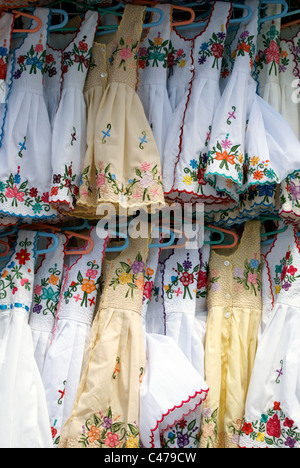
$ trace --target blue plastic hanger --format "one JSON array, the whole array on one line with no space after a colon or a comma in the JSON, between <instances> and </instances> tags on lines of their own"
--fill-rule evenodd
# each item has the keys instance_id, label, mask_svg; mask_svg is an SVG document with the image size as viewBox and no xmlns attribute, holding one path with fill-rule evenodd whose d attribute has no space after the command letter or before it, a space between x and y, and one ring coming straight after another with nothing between
<instances>
[{"instance_id":1,"label":"blue plastic hanger","mask_svg":"<svg viewBox=\"0 0 300 468\"><path fill-rule=\"evenodd\" d=\"M37 256L53 252L58 247L59 243L58 237L55 234L51 233L47 233L38 231L37 233L39 237L44 237L48 238L50 237L54 239L54 241L53 245L49 248L42 250L38 250L35 255ZM8 261L11 259L11 255L4 257L0 257L1 261ZM6 235L9 234L8 232Z\"/></svg>"},{"instance_id":2,"label":"blue plastic hanger","mask_svg":"<svg viewBox=\"0 0 300 468\"><path fill-rule=\"evenodd\" d=\"M288 14L289 7L286 1L284 0L262 0L262 2L261 3L266 5L271 4L280 4L283 6L283 10L280 14L276 15L268 16L265 17L260 20L260 23L264 23L267 21L272 21L286 16L287 12Z\"/></svg>"},{"instance_id":3,"label":"blue plastic hanger","mask_svg":"<svg viewBox=\"0 0 300 468\"><path fill-rule=\"evenodd\" d=\"M63 16L63 19L61 23L56 25L50 25L49 28L49 32L50 32L62 29L67 23L69 19L68 13L65 10L59 9L50 8L51 15L52 14L57 14ZM18 33L14 33L13 36L15 38L19 37L23 37L25 33L19 32ZM35 8L31 7L27 7L23 10L34 11Z\"/></svg>"}]
</instances>

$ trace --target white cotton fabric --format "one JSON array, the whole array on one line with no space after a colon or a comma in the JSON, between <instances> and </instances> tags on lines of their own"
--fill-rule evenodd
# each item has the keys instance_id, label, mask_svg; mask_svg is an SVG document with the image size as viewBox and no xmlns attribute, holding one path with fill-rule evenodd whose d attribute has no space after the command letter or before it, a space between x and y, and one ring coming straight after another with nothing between
<instances>
[{"instance_id":1,"label":"white cotton fabric","mask_svg":"<svg viewBox=\"0 0 300 468\"><path fill-rule=\"evenodd\" d=\"M5 278L10 274L14 279L14 288L7 287L2 279L0 326L0 390L2 403L0 407L0 448L52 448L52 443L47 406L43 384L34 356L34 351L31 332L28 322L29 312L32 300L32 288L24 287L25 278L27 286L33 284L37 233L32 231L19 231L16 242L14 251L9 261L1 269L1 274L7 272ZM20 263L22 251L26 250L26 260L24 264ZM16 277L14 267L20 267L20 275ZM28 243L25 249L24 245L25 239Z\"/></svg>"}]
</instances>

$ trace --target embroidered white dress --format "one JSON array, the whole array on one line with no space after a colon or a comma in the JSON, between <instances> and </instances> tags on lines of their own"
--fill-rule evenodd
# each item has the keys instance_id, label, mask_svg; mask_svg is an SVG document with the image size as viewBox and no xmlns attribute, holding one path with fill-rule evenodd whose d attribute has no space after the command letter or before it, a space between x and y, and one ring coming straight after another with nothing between
<instances>
[{"instance_id":1,"label":"embroidered white dress","mask_svg":"<svg viewBox=\"0 0 300 468\"><path fill-rule=\"evenodd\" d=\"M290 125L299 141L300 139L300 117L299 104L300 82L300 34L295 26L282 30L281 47L280 83L282 100L281 101L281 113ZM289 223L299 226L300 220L300 205L299 201L300 195L300 172L296 171L288 176L281 184L280 203L279 215Z\"/></svg>"},{"instance_id":2,"label":"embroidered white dress","mask_svg":"<svg viewBox=\"0 0 300 468\"><path fill-rule=\"evenodd\" d=\"M46 355L51 343L62 282L63 267L65 258L65 251L67 239L63 234L56 234L58 238L59 244L55 250L45 254L39 259L39 264L35 270L33 292L34 294L29 319L29 324L31 328L35 357L40 373L42 374ZM49 241L43 237L39 240L46 240L47 244L43 248L47 249L52 247L54 240L52 239Z\"/></svg>"},{"instance_id":3,"label":"embroidered white dress","mask_svg":"<svg viewBox=\"0 0 300 468\"><path fill-rule=\"evenodd\" d=\"M168 133L165 145L163 171L165 196L168 201L178 200L183 202L202 201L208 204L218 204L229 198L225 193L220 193L210 184L203 179L207 161L208 145L213 118L221 95L219 84L224 46L228 26L232 10L232 5L221 2L213 2L212 10L206 26L198 30L183 30L184 36L174 27L171 36L168 64L169 76L167 86L174 115Z\"/></svg>"},{"instance_id":4,"label":"embroidered white dress","mask_svg":"<svg viewBox=\"0 0 300 468\"><path fill-rule=\"evenodd\" d=\"M99 14L88 9L82 20L75 37L63 34L50 34L48 50L57 49L62 53L61 76L62 80L59 98L59 104L53 121L51 162L52 166L52 184L50 194L50 201L59 209L73 211L75 202L78 195L81 172L86 150L86 106L83 93L84 86L90 62L92 47L99 20ZM48 109L55 109L58 94L54 92L53 100Z\"/></svg>"},{"instance_id":5,"label":"embroidered white dress","mask_svg":"<svg viewBox=\"0 0 300 468\"><path fill-rule=\"evenodd\" d=\"M58 445L61 431L64 424L71 413L80 379L84 351L89 336L95 308L97 293L99 288L101 271L107 239L101 239L97 236L96 228L92 228L89 235L95 244L91 252L74 259L73 255L66 257L69 261L64 267L63 280L53 333L53 338L44 363L44 368L42 376L45 388L54 447Z\"/></svg>"},{"instance_id":6,"label":"embroidered white dress","mask_svg":"<svg viewBox=\"0 0 300 468\"><path fill-rule=\"evenodd\" d=\"M164 14L164 20L162 24L150 28L141 42L139 50L137 92L141 100L147 118L153 133L163 165L164 147L170 122L172 117L172 109L167 90L168 62L169 47L172 24L172 5L156 5ZM153 15L153 21L157 21L158 13Z\"/></svg>"},{"instance_id":7,"label":"embroidered white dress","mask_svg":"<svg viewBox=\"0 0 300 468\"><path fill-rule=\"evenodd\" d=\"M206 397L208 388L204 380L204 342L206 306L201 301L205 302L207 278L206 270L208 255L206 261L198 249L188 250L184 249L162 251L157 265L158 251L150 252L147 271L149 276L144 289L144 299L148 301L144 307L145 322L146 362L144 377L141 387L141 440L144 448L196 448L199 441L202 403ZM205 246L205 250L209 251L209 247Z\"/></svg>"},{"instance_id":8,"label":"embroidered white dress","mask_svg":"<svg viewBox=\"0 0 300 468\"><path fill-rule=\"evenodd\" d=\"M47 34L48 36L49 9L43 8L36 8L33 14L40 18L42 25L38 32L26 34L25 38L18 38L13 40L10 58L7 71L8 76L13 75L12 85L7 104L7 109L2 144L0 151L1 162L0 175L0 191L1 213L26 218L47 219L56 218L56 212L49 203L49 194L51 183L51 128L43 94L43 70L45 63Z\"/></svg>"},{"instance_id":9,"label":"embroidered white dress","mask_svg":"<svg viewBox=\"0 0 300 468\"><path fill-rule=\"evenodd\" d=\"M258 346L246 402L245 413L239 445L246 448L300 448L300 388L299 361L300 357L299 344L300 323L299 316L299 308L297 300L300 286L300 247L295 228L290 225L287 231L276 236L273 244L269 246L269 251L265 253L263 266L265 282L263 284L263 319L259 337Z\"/></svg>"},{"instance_id":10,"label":"embroidered white dress","mask_svg":"<svg viewBox=\"0 0 300 468\"><path fill-rule=\"evenodd\" d=\"M0 392L2 404L0 406L0 448L52 448L52 442L45 393L42 381L34 356L34 350L30 328L28 324L29 314L32 302L33 293L35 258L37 247L37 233L32 231L20 231L17 235L14 250L9 261L5 265L1 264L0 299Z\"/></svg>"},{"instance_id":11,"label":"embroidered white dress","mask_svg":"<svg viewBox=\"0 0 300 468\"><path fill-rule=\"evenodd\" d=\"M14 21L14 17L11 13L2 12L0 15L0 147L2 143L3 129L5 122L5 118L7 110L7 103L11 82L12 84L12 78L11 74L7 77L7 67L9 55L11 44L12 33Z\"/></svg>"}]
</instances>

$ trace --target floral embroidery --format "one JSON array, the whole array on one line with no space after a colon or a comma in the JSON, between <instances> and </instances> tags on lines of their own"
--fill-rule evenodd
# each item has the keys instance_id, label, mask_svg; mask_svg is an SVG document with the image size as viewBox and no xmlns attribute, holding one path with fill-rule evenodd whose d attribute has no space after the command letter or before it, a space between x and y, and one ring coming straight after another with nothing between
<instances>
[{"instance_id":1,"label":"floral embroidery","mask_svg":"<svg viewBox=\"0 0 300 468\"><path fill-rule=\"evenodd\" d=\"M8 272L6 269L2 274L0 280L0 300L7 298L7 289L12 291L12 294L14 294L18 291L18 287L16 285L16 280L19 280L20 286L24 288L29 291L31 290L31 283L28 279L24 277L23 268L26 264L31 258L31 253L27 250L33 243L26 238L24 241L20 241L19 244L20 250L15 254L15 259L19 264L13 261L7 266L12 272Z\"/></svg>"},{"instance_id":2,"label":"floral embroidery","mask_svg":"<svg viewBox=\"0 0 300 468\"><path fill-rule=\"evenodd\" d=\"M263 46L266 48L263 50L259 50L257 54L255 59L256 65L258 72L263 69L265 64L271 65L269 68L269 75L271 75L273 69L276 77L278 73L278 69L280 58L280 31L278 31L273 23L270 29L267 33L262 35Z\"/></svg>"},{"instance_id":3,"label":"floral embroidery","mask_svg":"<svg viewBox=\"0 0 300 468\"><path fill-rule=\"evenodd\" d=\"M288 176L285 180L286 185L285 187L285 191L281 193L280 200L281 206L285 205L288 201L292 203L292 207L300 208L300 172L294 172L293 174Z\"/></svg>"},{"instance_id":4,"label":"floral embroidery","mask_svg":"<svg viewBox=\"0 0 300 468\"><path fill-rule=\"evenodd\" d=\"M165 432L162 437L162 446L165 448L173 448L175 444L179 448L189 447L190 448L198 448L200 433L200 428L197 424L197 420L195 419L189 422L183 419L174 426L169 429L168 433Z\"/></svg>"},{"instance_id":5,"label":"floral embroidery","mask_svg":"<svg viewBox=\"0 0 300 468\"><path fill-rule=\"evenodd\" d=\"M249 32L246 29L240 36L235 53L236 56L246 56L246 54L248 54L250 59L250 65L252 68L255 53L255 49L254 36L250 36Z\"/></svg>"},{"instance_id":6,"label":"floral embroidery","mask_svg":"<svg viewBox=\"0 0 300 468\"><path fill-rule=\"evenodd\" d=\"M6 76L7 66L8 58L8 54L9 50L6 44L6 38L3 43L3 46L0 47L0 80L5 80Z\"/></svg>"},{"instance_id":7,"label":"floral embroidery","mask_svg":"<svg viewBox=\"0 0 300 468\"><path fill-rule=\"evenodd\" d=\"M71 196L73 200L73 203L75 203L79 190L78 186L75 183L77 176L76 174L73 174L72 163L69 166L65 165L65 170L63 174L53 174L53 185L50 192L50 197L54 197L54 198L58 195L60 190L67 189L67 196Z\"/></svg>"},{"instance_id":8,"label":"floral embroidery","mask_svg":"<svg viewBox=\"0 0 300 468\"><path fill-rule=\"evenodd\" d=\"M51 77L55 76L57 74L57 70L55 66L56 64L56 62L52 54L47 54L45 58L44 74L46 74L46 73Z\"/></svg>"},{"instance_id":9,"label":"floral embroidery","mask_svg":"<svg viewBox=\"0 0 300 468\"><path fill-rule=\"evenodd\" d=\"M44 73L44 68L46 56L46 51L43 45L40 41L37 45L31 45L30 49L25 55L20 55L17 59L17 63L19 67L14 73L13 75L15 79L19 79L24 71L27 71L27 66L29 69L29 74L36 74L39 72Z\"/></svg>"},{"instance_id":10,"label":"floral embroidery","mask_svg":"<svg viewBox=\"0 0 300 468\"><path fill-rule=\"evenodd\" d=\"M37 284L34 289L33 308L33 313L41 314L46 315L50 312L55 318L56 314L57 305L59 300L59 296L61 289L61 271L57 268L57 264L55 264L54 267L48 270L49 276L41 279L40 284ZM42 301L47 301L43 304L42 306Z\"/></svg>"},{"instance_id":11,"label":"floral embroidery","mask_svg":"<svg viewBox=\"0 0 300 468\"><path fill-rule=\"evenodd\" d=\"M109 285L115 290L118 285L127 285L128 289L125 296L127 298L130 293L132 300L134 297L134 290L138 289L140 290L144 290L144 278L142 273L144 272L145 264L142 260L142 256L138 252L133 263L127 258L128 263L124 262L120 262L120 267L115 270L116 276L111 281Z\"/></svg>"},{"instance_id":12,"label":"floral embroidery","mask_svg":"<svg viewBox=\"0 0 300 468\"><path fill-rule=\"evenodd\" d=\"M238 150L240 146L240 144L232 146L232 144L229 138L229 134L227 134L225 139L221 143L218 141L216 145L209 151L208 165L212 164L215 160L220 162L219 168L230 172L230 166L234 166L236 171L238 172L239 181L241 182L243 177L243 168Z\"/></svg>"},{"instance_id":13,"label":"floral embroidery","mask_svg":"<svg viewBox=\"0 0 300 468\"><path fill-rule=\"evenodd\" d=\"M83 40L79 41L78 47L74 42L72 50L63 53L63 64L62 69L63 73L67 73L70 67L75 66L73 65L78 64L77 67L78 71L85 71L89 67L92 50L85 41L86 41L86 36L83 36Z\"/></svg>"},{"instance_id":14,"label":"floral embroidery","mask_svg":"<svg viewBox=\"0 0 300 468\"><path fill-rule=\"evenodd\" d=\"M213 448L217 445L218 431L218 418L219 408L215 409L214 411L210 408L203 408L200 437L206 442L206 448ZM238 419L236 422L227 427L226 433L227 432L231 438L231 443L234 445L238 445L239 441L239 437L242 425L242 420Z\"/></svg>"},{"instance_id":15,"label":"floral embroidery","mask_svg":"<svg viewBox=\"0 0 300 468\"><path fill-rule=\"evenodd\" d=\"M167 58L168 78L173 75L174 71L174 67L178 66L178 67L182 69L185 67L186 63L186 54L182 48L178 49L175 49L171 40L169 42L169 49Z\"/></svg>"},{"instance_id":16,"label":"floral embroidery","mask_svg":"<svg viewBox=\"0 0 300 468\"><path fill-rule=\"evenodd\" d=\"M165 42L161 36L161 33L158 33L158 36L153 39L155 40L148 40L149 46L147 47L144 46L140 47L138 55L138 64L139 68L143 69L150 66L155 67L159 67L161 62L164 68L167 68L168 64L169 40L165 40ZM181 58L186 55L183 52L179 54Z\"/></svg>"},{"instance_id":17,"label":"floral embroidery","mask_svg":"<svg viewBox=\"0 0 300 468\"><path fill-rule=\"evenodd\" d=\"M262 162L258 156L252 156L249 161L248 155L246 158L246 162L247 170L245 175L247 181L250 176L259 183L265 183L269 182L273 183L275 182L279 182L279 178L275 172L272 168L268 168L270 160L263 161Z\"/></svg>"},{"instance_id":18,"label":"floral embroidery","mask_svg":"<svg viewBox=\"0 0 300 468\"><path fill-rule=\"evenodd\" d=\"M208 290L212 290L214 292L221 291L221 285L219 281L218 281L220 278L219 271L216 269L210 271L209 275Z\"/></svg>"},{"instance_id":19,"label":"floral embroidery","mask_svg":"<svg viewBox=\"0 0 300 468\"><path fill-rule=\"evenodd\" d=\"M11 174L5 182L1 181L0 184L0 199L1 205L11 201L11 207L17 207L21 204L23 204L27 207L31 208L34 214L39 214L44 211L44 212L48 212L51 208L49 204L49 193L45 192L40 195L38 189L33 187L31 188L28 187L28 180L22 181L20 174L20 168L18 165L18 170L15 175Z\"/></svg>"},{"instance_id":20,"label":"floral embroidery","mask_svg":"<svg viewBox=\"0 0 300 468\"><path fill-rule=\"evenodd\" d=\"M297 443L300 442L300 433L298 428L293 421L286 416L282 410L279 402L274 402L273 408L269 409L266 414L261 414L261 419L250 423L248 423L244 420L241 432L241 436L247 436L253 441L264 443L268 446L272 447L276 446L281 448L285 447L294 448Z\"/></svg>"},{"instance_id":21,"label":"floral embroidery","mask_svg":"<svg viewBox=\"0 0 300 468\"><path fill-rule=\"evenodd\" d=\"M112 378L115 379L116 379L117 375L118 372L119 374L120 370L120 359L117 355L116 362L116 363Z\"/></svg>"},{"instance_id":22,"label":"floral embroidery","mask_svg":"<svg viewBox=\"0 0 300 468\"><path fill-rule=\"evenodd\" d=\"M245 290L249 291L257 296L257 293L261 291L262 284L261 281L261 263L256 259L257 255L255 254L253 259L249 262L245 259L244 269L240 268L236 268L234 271L233 279L239 284L243 286Z\"/></svg>"},{"instance_id":23,"label":"floral embroidery","mask_svg":"<svg viewBox=\"0 0 300 468\"><path fill-rule=\"evenodd\" d=\"M121 448L139 448L139 430L136 424L129 424L127 425L123 422L118 421L119 417L113 418L111 407L109 407L107 413L104 417L101 412L95 414L85 422L82 428L83 431L79 443L85 448L91 445L100 448L112 448L116 447Z\"/></svg>"},{"instance_id":24,"label":"floral embroidery","mask_svg":"<svg viewBox=\"0 0 300 468\"><path fill-rule=\"evenodd\" d=\"M113 41L114 46L113 49L112 54L109 60L110 65L115 64L118 68L122 68L125 72L129 59L134 58L136 61L138 57L138 49L139 41L134 41L130 38L125 38L127 39L120 38L119 42Z\"/></svg>"},{"instance_id":25,"label":"floral embroidery","mask_svg":"<svg viewBox=\"0 0 300 468\"><path fill-rule=\"evenodd\" d=\"M197 272L199 271L200 265L198 264L193 267L193 265L189 258L189 253L187 253L186 260L181 264L177 262L177 269L173 268L171 269L177 274L171 277L171 283L164 286L168 299L173 299L175 293L178 298L181 294L184 300L187 295L192 299L193 299L190 288L194 283L197 279ZM195 288L193 292L198 292Z\"/></svg>"},{"instance_id":26,"label":"floral embroidery","mask_svg":"<svg viewBox=\"0 0 300 468\"><path fill-rule=\"evenodd\" d=\"M203 43L200 47L198 63L202 65L205 63L208 57L214 57L214 62L213 60L212 68L217 67L219 70L219 63L223 56L224 46L226 35L223 31L217 33L213 33L212 37L208 41ZM224 29L224 27L221 28Z\"/></svg>"},{"instance_id":27,"label":"floral embroidery","mask_svg":"<svg viewBox=\"0 0 300 468\"><path fill-rule=\"evenodd\" d=\"M133 179L129 179L127 186L117 181L116 175L111 173L110 170L111 164L109 164L105 167L101 161L96 169L96 177L98 196L100 198L107 196L109 185L113 190L114 194L126 197L127 201L131 200L133 198L139 201L151 200L151 196L153 197L158 194L158 186L162 186L162 180L156 164L153 168L148 162L143 163L140 167L135 169L135 176ZM89 187L89 180L88 176L89 166L82 171L82 178Z\"/></svg>"},{"instance_id":28,"label":"floral embroidery","mask_svg":"<svg viewBox=\"0 0 300 468\"><path fill-rule=\"evenodd\" d=\"M85 279L80 271L78 272L77 277L77 281L73 281L65 292L64 297L65 303L68 304L72 298L76 302L81 301L80 305L83 307L87 307L95 305L95 296L97 292L100 281L100 276L98 271L100 267L95 260L87 263L88 268L85 274ZM80 290L83 292L82 297L81 297L77 289L81 286ZM95 291L96 291L94 295L89 299L89 296Z\"/></svg>"},{"instance_id":29,"label":"floral embroidery","mask_svg":"<svg viewBox=\"0 0 300 468\"><path fill-rule=\"evenodd\" d=\"M151 301L153 297L156 302L158 301L159 287L155 286L154 287L154 282L153 280L155 271L152 269L148 267L146 270L144 277L144 283L143 298L143 302L146 301Z\"/></svg>"},{"instance_id":30,"label":"floral embroidery","mask_svg":"<svg viewBox=\"0 0 300 468\"><path fill-rule=\"evenodd\" d=\"M275 272L276 276L274 282L275 280L275 293L278 294L282 291L281 290L289 291L296 279L300 278L300 274L296 276L298 269L293 266L293 257L290 250L290 245L284 258L280 260L280 264L275 266Z\"/></svg>"}]
</instances>

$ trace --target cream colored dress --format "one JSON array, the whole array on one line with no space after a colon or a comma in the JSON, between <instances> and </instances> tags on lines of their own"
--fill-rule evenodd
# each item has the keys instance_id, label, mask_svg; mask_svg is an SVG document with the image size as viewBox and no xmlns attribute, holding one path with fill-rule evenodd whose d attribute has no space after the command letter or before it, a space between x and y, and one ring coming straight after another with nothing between
<instances>
[{"instance_id":1,"label":"cream colored dress","mask_svg":"<svg viewBox=\"0 0 300 468\"><path fill-rule=\"evenodd\" d=\"M120 253L114 261L104 260L103 275L105 286L98 312L94 320L89 341L87 345L84 361L85 370L83 371L74 406L70 417L63 428L59 448L139 448L139 442L140 384L142 380L146 358L141 316L143 299L144 273L148 250L148 239L133 239L126 250Z\"/></svg>"},{"instance_id":2,"label":"cream colored dress","mask_svg":"<svg viewBox=\"0 0 300 468\"><path fill-rule=\"evenodd\" d=\"M156 205L164 202L164 198L160 162L160 155L150 125L147 120L141 101L136 92L137 80L137 67L138 55L145 6L126 5L120 24L116 33L111 37L103 36L111 41L107 44L102 44L105 55L105 69L102 73L107 77L107 85L96 116L94 138L94 161L96 173L96 186L97 190L96 205L93 198L89 195L92 185L90 178L91 165L87 164L82 170L83 188L80 193L78 205L91 207L96 211L100 204L107 203L114 203L117 207L121 206L138 208L149 205Z\"/></svg>"},{"instance_id":3,"label":"cream colored dress","mask_svg":"<svg viewBox=\"0 0 300 468\"><path fill-rule=\"evenodd\" d=\"M238 448L239 436L244 415L245 403L257 346L257 337L262 312L261 283L260 221L251 221L247 223L240 243L233 253L229 251L212 251L209 265L208 317L205 341L205 380L210 390L203 405L203 413L200 443L200 448Z\"/></svg>"}]
</instances>

